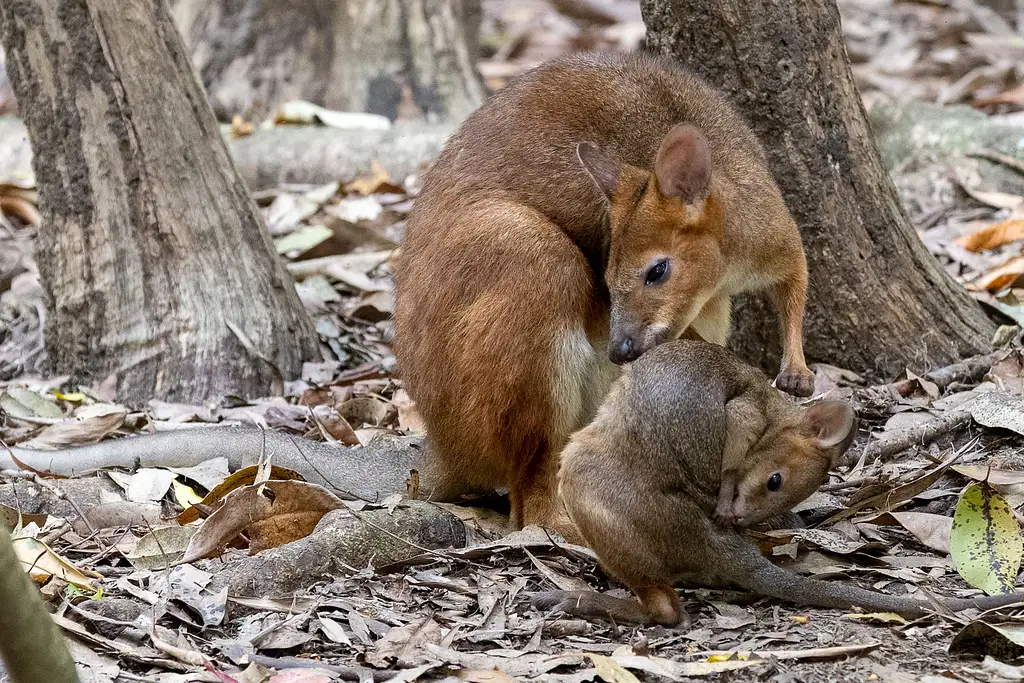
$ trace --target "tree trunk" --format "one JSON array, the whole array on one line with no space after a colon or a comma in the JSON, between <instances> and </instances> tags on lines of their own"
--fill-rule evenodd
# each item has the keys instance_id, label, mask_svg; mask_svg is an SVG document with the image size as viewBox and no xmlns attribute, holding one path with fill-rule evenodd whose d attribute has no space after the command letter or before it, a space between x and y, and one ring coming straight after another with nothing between
<instances>
[{"instance_id":1,"label":"tree trunk","mask_svg":"<svg viewBox=\"0 0 1024 683\"><path fill-rule=\"evenodd\" d=\"M835 0L641 0L647 32L647 48L673 56L723 90L751 124L765 146L771 168L802 234L811 273L805 344L808 360L828 362L872 375L891 375L905 368L946 365L962 355L987 350L994 326L962 287L949 278L926 249L900 206L895 188L880 159L849 66ZM745 297L735 308L735 331L729 344L748 359L774 365L779 355L775 320L764 297Z\"/></svg>"},{"instance_id":2,"label":"tree trunk","mask_svg":"<svg viewBox=\"0 0 1024 683\"><path fill-rule=\"evenodd\" d=\"M216 115L226 120L237 114L257 121L271 115L281 103L294 99L307 100L330 109L378 113L394 121L402 110L405 118L425 118L430 122L461 119L482 103L485 92L477 70L480 0L172 0L173 16L189 47Z\"/></svg>"},{"instance_id":3,"label":"tree trunk","mask_svg":"<svg viewBox=\"0 0 1024 683\"><path fill-rule=\"evenodd\" d=\"M37 261L47 298L46 343L53 371L83 382L116 377L117 399L136 406L151 398L192 402L229 393L250 397L279 391L281 381L298 375L303 360L319 357L315 333L244 184L239 178L163 0L4 0L0 5L0 40L6 48L8 69L25 118L32 149L43 223L37 238ZM233 330L248 338L244 344Z\"/></svg>"}]
</instances>

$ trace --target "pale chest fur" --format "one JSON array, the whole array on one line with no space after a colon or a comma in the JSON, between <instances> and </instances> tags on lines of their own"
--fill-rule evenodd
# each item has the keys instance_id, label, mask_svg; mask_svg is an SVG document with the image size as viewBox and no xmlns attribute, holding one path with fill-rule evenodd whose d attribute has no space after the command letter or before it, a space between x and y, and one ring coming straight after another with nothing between
<instances>
[{"instance_id":1,"label":"pale chest fur","mask_svg":"<svg viewBox=\"0 0 1024 683\"><path fill-rule=\"evenodd\" d=\"M570 327L561 331L554 341L553 363L550 374L553 403L555 411L554 422L556 432L566 437L591 421L615 380L621 374L621 368L609 361L606 350L607 339L590 338L582 327Z\"/></svg>"}]
</instances>

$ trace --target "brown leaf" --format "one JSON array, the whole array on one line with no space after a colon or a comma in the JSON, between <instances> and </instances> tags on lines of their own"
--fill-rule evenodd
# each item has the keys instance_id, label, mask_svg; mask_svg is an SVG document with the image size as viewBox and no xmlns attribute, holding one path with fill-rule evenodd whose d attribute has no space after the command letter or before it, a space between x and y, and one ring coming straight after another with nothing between
<instances>
[{"instance_id":1,"label":"brown leaf","mask_svg":"<svg viewBox=\"0 0 1024 683\"><path fill-rule=\"evenodd\" d=\"M428 643L438 645L441 639L441 628L430 616L410 622L404 626L392 628L376 644L374 651L366 653L366 663L378 668L387 668L394 663L404 669L434 660L424 652L424 645Z\"/></svg>"},{"instance_id":2,"label":"brown leaf","mask_svg":"<svg viewBox=\"0 0 1024 683\"><path fill-rule=\"evenodd\" d=\"M1024 256L1015 256L995 268L988 271L965 285L968 290L996 292L1013 285L1024 272Z\"/></svg>"},{"instance_id":3,"label":"brown leaf","mask_svg":"<svg viewBox=\"0 0 1024 683\"><path fill-rule=\"evenodd\" d=\"M928 513L908 512L891 512L892 517L915 536L922 544L941 553L948 554L950 550L950 532L952 525L952 518L947 516Z\"/></svg>"},{"instance_id":4,"label":"brown leaf","mask_svg":"<svg viewBox=\"0 0 1024 683\"><path fill-rule=\"evenodd\" d=\"M389 182L390 178L386 171L377 160L371 160L371 169L369 175L365 176L346 184L345 190L349 192L356 192L364 196L378 192L381 186ZM399 193L403 190L399 189Z\"/></svg>"},{"instance_id":5,"label":"brown leaf","mask_svg":"<svg viewBox=\"0 0 1024 683\"><path fill-rule=\"evenodd\" d=\"M128 413L124 407L107 403L97 403L81 409L76 417L49 425L23 444L27 447L51 447L57 449L71 445L78 445L86 443L94 443L115 432L123 425Z\"/></svg>"},{"instance_id":6,"label":"brown leaf","mask_svg":"<svg viewBox=\"0 0 1024 683\"><path fill-rule=\"evenodd\" d=\"M354 430L345 418L335 410L318 408L313 414L318 426L329 436L345 446L359 446L360 442Z\"/></svg>"},{"instance_id":7,"label":"brown leaf","mask_svg":"<svg viewBox=\"0 0 1024 683\"><path fill-rule=\"evenodd\" d=\"M1024 239L1024 219L1010 219L986 227L963 236L956 240L955 243L972 252L976 252L993 249L1017 240Z\"/></svg>"},{"instance_id":8,"label":"brown leaf","mask_svg":"<svg viewBox=\"0 0 1024 683\"><path fill-rule=\"evenodd\" d=\"M218 504L229 492L254 483L258 470L258 466L252 465L239 470L225 479L222 483L215 487L202 501L200 505L208 507ZM273 466L271 470L271 480L292 480L303 481L303 477L296 471L281 467ZM194 506L185 510L176 517L178 523L184 525L200 519L200 510Z\"/></svg>"},{"instance_id":9,"label":"brown leaf","mask_svg":"<svg viewBox=\"0 0 1024 683\"><path fill-rule=\"evenodd\" d=\"M1024 483L1024 471L1016 470L1006 470L992 467L975 465L959 465L951 467L953 470L970 479L978 481L987 481L991 484L997 486L1015 485Z\"/></svg>"},{"instance_id":10,"label":"brown leaf","mask_svg":"<svg viewBox=\"0 0 1024 683\"><path fill-rule=\"evenodd\" d=\"M234 490L225 497L221 506L206 519L202 527L191 539L181 562L188 563L200 558L217 556L226 545L240 533L246 532L250 540L250 554L302 538L310 534L325 513L344 506L342 500L319 485L296 481L271 481Z\"/></svg>"},{"instance_id":11,"label":"brown leaf","mask_svg":"<svg viewBox=\"0 0 1024 683\"><path fill-rule=\"evenodd\" d=\"M416 409L414 402L408 394L405 389L398 389L392 397L392 404L397 408L399 425L401 429L413 432L423 432L425 428L422 417Z\"/></svg>"},{"instance_id":12,"label":"brown leaf","mask_svg":"<svg viewBox=\"0 0 1024 683\"><path fill-rule=\"evenodd\" d=\"M391 423L397 416L397 408L381 400L371 396L357 396L338 406L338 413L351 425L357 429L367 426L374 427L383 427Z\"/></svg>"}]
</instances>

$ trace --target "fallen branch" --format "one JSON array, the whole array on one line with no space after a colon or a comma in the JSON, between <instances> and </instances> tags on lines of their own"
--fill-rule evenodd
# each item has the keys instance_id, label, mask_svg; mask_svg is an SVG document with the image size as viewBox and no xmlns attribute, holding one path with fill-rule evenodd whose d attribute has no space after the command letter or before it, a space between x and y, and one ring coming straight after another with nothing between
<instances>
[{"instance_id":1,"label":"fallen branch","mask_svg":"<svg viewBox=\"0 0 1024 683\"><path fill-rule=\"evenodd\" d=\"M903 430L888 438L870 443L859 457L849 452L845 459L846 464L854 464L861 460L867 465L880 459L889 457L915 446L928 444L943 436L959 430L969 424L973 418L968 410L959 410L948 414L934 421Z\"/></svg>"},{"instance_id":2,"label":"fallen branch","mask_svg":"<svg viewBox=\"0 0 1024 683\"><path fill-rule=\"evenodd\" d=\"M384 508L354 512L344 508L329 512L321 520L311 534L303 538L230 563L216 574L209 590L215 593L224 585L229 586L229 595L236 596L287 595L308 589L312 583L329 576L338 576L348 572L354 573L370 564L385 565L421 555L424 550L431 552L464 547L466 543L465 524L453 514L437 506L420 501L406 501L393 510Z\"/></svg>"},{"instance_id":3,"label":"fallen branch","mask_svg":"<svg viewBox=\"0 0 1024 683\"><path fill-rule=\"evenodd\" d=\"M345 499L356 499L374 502L394 493L404 493L410 470L419 470L425 498L430 495L430 488L424 481L424 458L419 439L386 434L379 435L364 447L343 447L252 427L229 427L203 426L134 437L103 441L85 446L51 451L17 448L0 450L0 470L29 468L41 473L69 477L78 476L105 468L191 467L216 458L227 458L231 472L250 465L255 465L264 451L274 464L297 471L309 482L323 486Z\"/></svg>"},{"instance_id":4,"label":"fallen branch","mask_svg":"<svg viewBox=\"0 0 1024 683\"><path fill-rule=\"evenodd\" d=\"M364 675L369 676L377 683L390 680L399 674L399 670L387 669L380 670L363 667L328 664L322 661L290 656L278 657L273 657L257 654L249 654L248 661L262 666L279 670L290 669L319 669L337 673L339 678L343 680L362 681Z\"/></svg>"},{"instance_id":5,"label":"fallen branch","mask_svg":"<svg viewBox=\"0 0 1024 683\"><path fill-rule=\"evenodd\" d=\"M925 373L921 378L935 384L941 392L954 382L977 382L998 362L1006 355L1006 350L992 352L985 355L973 357L960 362ZM916 380L910 379L904 379L884 386L892 389L898 394L905 397L913 391Z\"/></svg>"}]
</instances>

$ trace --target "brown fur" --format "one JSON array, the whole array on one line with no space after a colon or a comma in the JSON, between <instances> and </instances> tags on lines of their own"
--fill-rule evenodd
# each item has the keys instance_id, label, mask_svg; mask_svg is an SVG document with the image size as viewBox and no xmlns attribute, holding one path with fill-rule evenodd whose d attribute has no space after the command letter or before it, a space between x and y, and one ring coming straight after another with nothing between
<instances>
[{"instance_id":1,"label":"brown fur","mask_svg":"<svg viewBox=\"0 0 1024 683\"><path fill-rule=\"evenodd\" d=\"M434 499L452 499L469 490L509 487L514 527L535 522L574 537L575 531L554 500L558 455L572 433L588 422L621 368L611 362L610 338L631 334L639 351L684 334L723 344L729 331L729 298L740 291L769 288L780 302L786 341L780 388L809 395L814 383L802 356L801 330L807 270L799 235L767 168L761 146L739 116L706 84L662 59L644 55L576 55L556 59L529 72L499 92L463 123L427 176L407 227L405 242L396 263L396 352L402 377L424 418L432 454L425 481ZM644 270L655 256L672 258L670 278L657 286L643 287Z\"/></svg>"},{"instance_id":2,"label":"brown fur","mask_svg":"<svg viewBox=\"0 0 1024 683\"><path fill-rule=\"evenodd\" d=\"M838 402L822 402L805 411L771 408L780 397L766 393L768 378L742 363L725 348L703 342L681 340L660 345L633 363L611 390L593 422L575 434L562 455L558 490L571 519L606 571L634 591L640 602L594 593L553 592L533 596L536 606L556 606L575 615L674 626L684 619L673 585L683 580L716 587L735 585L766 595L801 604L846 608L855 606L914 615L927 613L927 604L912 598L891 596L848 585L805 578L771 564L739 530L714 524L723 454L731 434L729 402L738 399L766 405L767 428L746 457L753 466L740 481L739 498L753 495L749 522L755 522L796 502L825 480L825 463L836 461L848 447L854 424ZM793 496L785 492L786 479L778 497L750 493L764 481L763 473L796 457L792 471ZM989 608L1019 601L1020 595L944 602L949 609ZM806 459L813 465L806 471L800 463Z\"/></svg>"}]
</instances>

